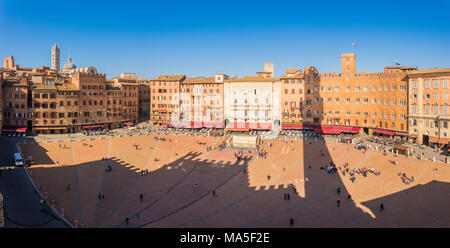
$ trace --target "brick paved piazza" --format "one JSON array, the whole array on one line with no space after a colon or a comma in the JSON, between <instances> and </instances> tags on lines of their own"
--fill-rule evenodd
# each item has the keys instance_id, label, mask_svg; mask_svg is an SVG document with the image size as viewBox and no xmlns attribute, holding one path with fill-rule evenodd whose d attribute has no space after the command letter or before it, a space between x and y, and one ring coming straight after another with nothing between
<instances>
[{"instance_id":1,"label":"brick paved piazza","mask_svg":"<svg viewBox=\"0 0 450 248\"><path fill-rule=\"evenodd\" d=\"M64 209L65 218L81 227L289 227L289 218L295 219L294 227L450 227L450 164L387 154L377 150L359 151L352 144L328 143L321 141L264 141L263 145L269 153L266 159L257 157L255 152L244 152L246 159L237 162L233 150L207 151L206 146L217 147L224 138L175 135L164 135L166 142L154 138L164 136L153 134L146 136L110 137L98 140L22 144L21 149L25 156L32 155L36 163L30 169L32 178L43 194L47 193L49 201L55 200L56 209ZM379 176L369 173L365 177L357 173L355 182L350 181L348 173L328 173L321 168L331 161L343 169L343 164L348 162L350 170L364 167L382 172ZM414 178L414 183L407 185L399 177L400 172ZM284 193L290 193L290 200L284 200ZM148 169L148 174L141 175L141 169ZM379 211L380 204L384 204L384 211ZM391 164L390 160L398 161L398 165ZM99 192L105 197L99 200ZM129 223L125 224L125 218L129 218ZM214 189L217 196L211 195ZM349 193L352 199L346 199ZM105 171L110 166L111 172ZM342 192L337 193L338 186Z\"/></svg>"}]
</instances>

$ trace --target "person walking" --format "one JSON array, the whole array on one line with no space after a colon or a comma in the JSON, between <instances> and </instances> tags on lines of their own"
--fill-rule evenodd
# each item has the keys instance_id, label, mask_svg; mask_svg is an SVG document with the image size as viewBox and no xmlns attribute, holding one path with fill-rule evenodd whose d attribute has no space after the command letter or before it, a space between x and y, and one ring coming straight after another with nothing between
<instances>
[{"instance_id":1,"label":"person walking","mask_svg":"<svg viewBox=\"0 0 450 248\"><path fill-rule=\"evenodd\" d=\"M337 200L337 207L340 207L340 200Z\"/></svg>"},{"instance_id":2,"label":"person walking","mask_svg":"<svg viewBox=\"0 0 450 248\"><path fill-rule=\"evenodd\" d=\"M380 210L380 212L384 210L384 206L382 202L380 205L379 212Z\"/></svg>"},{"instance_id":3,"label":"person walking","mask_svg":"<svg viewBox=\"0 0 450 248\"><path fill-rule=\"evenodd\" d=\"M341 191L340 187L338 187L337 189L337 193L338 195Z\"/></svg>"},{"instance_id":4,"label":"person walking","mask_svg":"<svg viewBox=\"0 0 450 248\"><path fill-rule=\"evenodd\" d=\"M216 193L214 189L212 192L212 197L215 197L216 195Z\"/></svg>"},{"instance_id":5,"label":"person walking","mask_svg":"<svg viewBox=\"0 0 450 248\"><path fill-rule=\"evenodd\" d=\"M351 195L349 194L348 193L347 200L350 200L351 199Z\"/></svg>"},{"instance_id":6,"label":"person walking","mask_svg":"<svg viewBox=\"0 0 450 248\"><path fill-rule=\"evenodd\" d=\"M140 197L140 202L144 201L143 200L143 194L141 192Z\"/></svg>"},{"instance_id":7,"label":"person walking","mask_svg":"<svg viewBox=\"0 0 450 248\"><path fill-rule=\"evenodd\" d=\"M125 221L126 225L130 224L129 223L129 218L127 217L126 216Z\"/></svg>"},{"instance_id":8,"label":"person walking","mask_svg":"<svg viewBox=\"0 0 450 248\"><path fill-rule=\"evenodd\" d=\"M294 219L292 218L290 218L290 226L293 226L294 224Z\"/></svg>"}]
</instances>

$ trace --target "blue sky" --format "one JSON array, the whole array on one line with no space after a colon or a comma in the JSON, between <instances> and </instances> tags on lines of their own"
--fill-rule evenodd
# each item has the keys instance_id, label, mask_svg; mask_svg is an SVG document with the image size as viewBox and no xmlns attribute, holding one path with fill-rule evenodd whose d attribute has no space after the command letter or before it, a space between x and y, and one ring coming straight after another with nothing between
<instances>
[{"instance_id":1,"label":"blue sky","mask_svg":"<svg viewBox=\"0 0 450 248\"><path fill-rule=\"evenodd\" d=\"M163 74L185 74L189 76L211 76L218 72L234 76L252 76L263 69L263 62L273 62L275 66L275 75L280 76L289 68L302 68L306 66L316 66L320 72L340 72L340 53L355 52L357 57L357 71L375 72L382 71L384 66L393 65L397 59L404 65L422 68L443 67L450 68L450 1L402 1L356 1L352 0L342 1L234 1L131 1L26 1L0 0L0 57L14 56L17 64L26 67L36 67L50 64L50 46L56 42L61 46L61 67L70 55L77 66L94 66L109 78L117 76L122 72L135 72L144 78L153 78ZM357 42L357 47L353 50L351 42Z\"/></svg>"}]
</instances>

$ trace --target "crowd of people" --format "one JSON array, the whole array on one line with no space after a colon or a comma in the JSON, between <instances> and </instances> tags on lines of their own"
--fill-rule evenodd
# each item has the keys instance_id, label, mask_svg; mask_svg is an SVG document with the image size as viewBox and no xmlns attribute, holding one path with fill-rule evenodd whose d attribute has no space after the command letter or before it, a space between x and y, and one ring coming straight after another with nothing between
<instances>
[{"instance_id":1,"label":"crowd of people","mask_svg":"<svg viewBox=\"0 0 450 248\"><path fill-rule=\"evenodd\" d=\"M377 176L381 175L381 171L377 169L369 168L364 167L355 169L350 169L348 163L344 163L342 168L340 165L338 168L341 172L344 177L347 174L349 174L349 178L352 183L355 183L357 173L359 175L361 175L364 177L367 177L368 173L371 173Z\"/></svg>"},{"instance_id":2,"label":"crowd of people","mask_svg":"<svg viewBox=\"0 0 450 248\"><path fill-rule=\"evenodd\" d=\"M410 185L408 184L414 183L415 179L414 181L414 176L409 177L405 174L407 173L400 173L402 172L398 173L398 177L399 175L401 179L405 185Z\"/></svg>"}]
</instances>

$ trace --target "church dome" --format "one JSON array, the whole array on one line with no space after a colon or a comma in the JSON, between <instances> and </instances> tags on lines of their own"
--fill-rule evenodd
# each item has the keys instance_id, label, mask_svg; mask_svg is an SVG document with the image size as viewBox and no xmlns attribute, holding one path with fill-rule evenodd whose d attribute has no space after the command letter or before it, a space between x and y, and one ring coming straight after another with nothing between
<instances>
[{"instance_id":1,"label":"church dome","mask_svg":"<svg viewBox=\"0 0 450 248\"><path fill-rule=\"evenodd\" d=\"M63 69L73 69L77 68L75 64L72 63L72 59L69 57L67 62L64 66Z\"/></svg>"}]
</instances>

